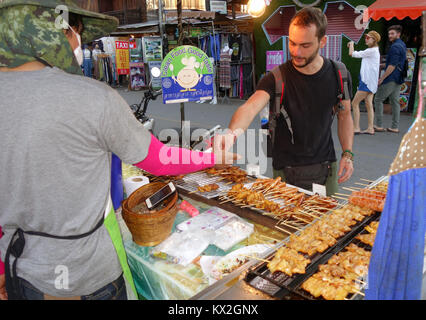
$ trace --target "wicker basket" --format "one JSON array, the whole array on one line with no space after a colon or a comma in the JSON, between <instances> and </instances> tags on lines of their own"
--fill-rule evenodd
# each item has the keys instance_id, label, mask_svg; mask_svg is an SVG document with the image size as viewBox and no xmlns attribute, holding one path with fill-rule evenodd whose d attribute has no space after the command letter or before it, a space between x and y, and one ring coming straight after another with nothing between
<instances>
[{"instance_id":1,"label":"wicker basket","mask_svg":"<svg viewBox=\"0 0 426 320\"><path fill-rule=\"evenodd\" d=\"M165 200L165 206L160 210L154 210L149 213L141 214L133 212L132 209L167 184L160 182L155 182L144 185L133 192L128 199L124 200L122 204L122 210L123 218L127 225L133 237L133 241L137 244L143 246L154 246L160 243L168 237L171 233L175 218L178 210L177 205L178 194L176 193Z\"/></svg>"}]
</instances>

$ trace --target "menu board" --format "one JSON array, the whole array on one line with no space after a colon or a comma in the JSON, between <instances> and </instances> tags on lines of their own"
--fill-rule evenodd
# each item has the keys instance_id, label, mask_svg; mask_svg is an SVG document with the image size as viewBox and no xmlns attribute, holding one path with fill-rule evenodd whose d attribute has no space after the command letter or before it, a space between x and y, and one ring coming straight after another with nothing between
<instances>
[{"instance_id":1,"label":"menu board","mask_svg":"<svg viewBox=\"0 0 426 320\"><path fill-rule=\"evenodd\" d=\"M162 41L161 37L144 37L143 40L143 54L144 62L146 63L150 61L160 61L163 59L162 54Z\"/></svg>"}]
</instances>

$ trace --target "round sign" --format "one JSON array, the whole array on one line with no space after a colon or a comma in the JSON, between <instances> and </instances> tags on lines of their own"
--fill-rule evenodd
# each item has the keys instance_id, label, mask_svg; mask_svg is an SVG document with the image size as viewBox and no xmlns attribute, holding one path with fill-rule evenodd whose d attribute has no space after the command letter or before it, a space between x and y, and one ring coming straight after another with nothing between
<instances>
[{"instance_id":1,"label":"round sign","mask_svg":"<svg viewBox=\"0 0 426 320\"><path fill-rule=\"evenodd\" d=\"M165 58L161 65L161 75L163 86L163 103L176 103L181 102L205 100L213 98L213 66L209 58L201 49L191 46L180 46L171 51Z\"/></svg>"}]
</instances>

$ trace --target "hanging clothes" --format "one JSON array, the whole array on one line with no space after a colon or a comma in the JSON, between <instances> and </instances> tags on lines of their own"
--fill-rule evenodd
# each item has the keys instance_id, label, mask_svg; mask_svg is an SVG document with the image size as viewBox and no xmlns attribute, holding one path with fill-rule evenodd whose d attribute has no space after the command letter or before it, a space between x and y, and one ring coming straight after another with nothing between
<instances>
[{"instance_id":1,"label":"hanging clothes","mask_svg":"<svg viewBox=\"0 0 426 320\"><path fill-rule=\"evenodd\" d=\"M242 45L241 35L237 34L238 35L234 35L230 36L230 40L229 47L233 50L232 55L232 61L240 61L241 59L241 43Z\"/></svg>"},{"instance_id":2,"label":"hanging clothes","mask_svg":"<svg viewBox=\"0 0 426 320\"><path fill-rule=\"evenodd\" d=\"M220 88L227 88L225 89L231 88L231 66L230 64L231 60L231 56L229 52L222 52L220 55L219 76L220 84Z\"/></svg>"},{"instance_id":3,"label":"hanging clothes","mask_svg":"<svg viewBox=\"0 0 426 320\"><path fill-rule=\"evenodd\" d=\"M243 99L244 95L243 88L243 66L241 63L240 67L240 71L239 88L239 95L240 99Z\"/></svg>"},{"instance_id":4,"label":"hanging clothes","mask_svg":"<svg viewBox=\"0 0 426 320\"><path fill-rule=\"evenodd\" d=\"M83 61L83 66L82 64L84 75L88 77L92 77L92 70L93 66L92 61L92 57L91 51L87 48L86 47L83 51L84 60Z\"/></svg>"},{"instance_id":5,"label":"hanging clothes","mask_svg":"<svg viewBox=\"0 0 426 320\"><path fill-rule=\"evenodd\" d=\"M252 46L250 36L246 34L242 34L241 37L241 60L247 60L252 58L253 47Z\"/></svg>"},{"instance_id":6,"label":"hanging clothes","mask_svg":"<svg viewBox=\"0 0 426 320\"><path fill-rule=\"evenodd\" d=\"M250 96L254 91L253 82L253 69L251 63L244 63L243 65L242 63L243 69L243 76L242 80L243 84L243 96L246 97Z\"/></svg>"},{"instance_id":7,"label":"hanging clothes","mask_svg":"<svg viewBox=\"0 0 426 320\"><path fill-rule=\"evenodd\" d=\"M231 97L238 97L239 95L239 80L240 76L239 69L240 69L238 64L232 64L231 67L231 79L232 93Z\"/></svg>"}]
</instances>

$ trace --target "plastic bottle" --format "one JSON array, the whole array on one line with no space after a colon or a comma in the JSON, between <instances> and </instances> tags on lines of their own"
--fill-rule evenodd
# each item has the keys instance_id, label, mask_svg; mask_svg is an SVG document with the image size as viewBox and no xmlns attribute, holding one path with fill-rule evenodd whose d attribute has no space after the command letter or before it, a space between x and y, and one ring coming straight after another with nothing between
<instances>
[{"instance_id":1,"label":"plastic bottle","mask_svg":"<svg viewBox=\"0 0 426 320\"><path fill-rule=\"evenodd\" d=\"M192 205L187 201L185 200L183 200L179 206L181 210L185 211L192 217L194 217L198 215L199 213L199 211Z\"/></svg>"},{"instance_id":2,"label":"plastic bottle","mask_svg":"<svg viewBox=\"0 0 426 320\"><path fill-rule=\"evenodd\" d=\"M259 118L260 116L261 124L262 128L263 128L268 124L269 120L269 105L266 106L266 107L259 112Z\"/></svg>"}]
</instances>

